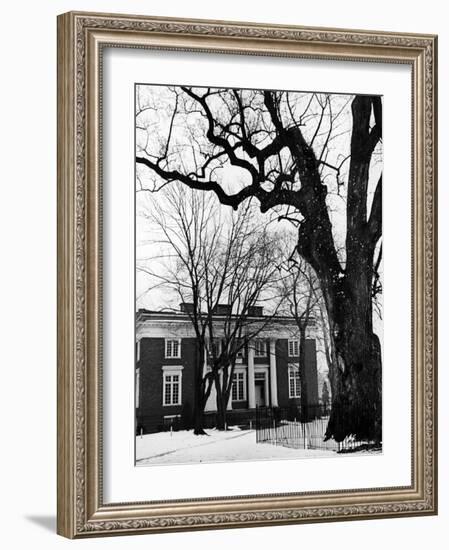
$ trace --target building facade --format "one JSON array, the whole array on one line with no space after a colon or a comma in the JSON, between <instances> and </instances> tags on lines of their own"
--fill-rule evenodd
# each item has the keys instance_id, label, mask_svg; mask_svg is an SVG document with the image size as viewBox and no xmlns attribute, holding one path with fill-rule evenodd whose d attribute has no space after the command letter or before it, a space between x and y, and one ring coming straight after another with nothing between
<instances>
[{"instance_id":1,"label":"building facade","mask_svg":"<svg viewBox=\"0 0 449 550\"><path fill-rule=\"evenodd\" d=\"M227 417L229 424L245 424L254 419L257 407L295 408L319 404L315 328L313 318L307 327L304 345L305 368L300 372L300 340L294 319L286 317L272 317L267 323L261 308L254 308L252 323L260 322L264 328L253 338L247 339L237 357L233 377L231 396L228 405ZM178 312L157 312L145 310L138 310L136 325L136 375L135 379L136 433L149 433L163 430L170 426L186 428L190 427L193 409L195 368L198 350L192 324L184 307ZM213 427L215 422L216 394L213 388L206 405L204 423L206 427ZM224 318L218 309L214 320L218 336L216 345L220 345L220 323ZM206 356L204 362L207 366L208 360Z\"/></svg>"}]
</instances>

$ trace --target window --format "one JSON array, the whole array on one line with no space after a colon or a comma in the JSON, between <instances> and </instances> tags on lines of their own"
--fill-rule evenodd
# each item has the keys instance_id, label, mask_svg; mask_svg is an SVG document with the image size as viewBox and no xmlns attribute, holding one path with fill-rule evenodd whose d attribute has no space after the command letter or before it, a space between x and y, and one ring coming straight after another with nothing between
<instances>
[{"instance_id":1,"label":"window","mask_svg":"<svg viewBox=\"0 0 449 550\"><path fill-rule=\"evenodd\" d=\"M163 379L163 406L180 405L181 403L181 373L176 373L164 372Z\"/></svg>"},{"instance_id":2,"label":"window","mask_svg":"<svg viewBox=\"0 0 449 550\"><path fill-rule=\"evenodd\" d=\"M245 372L243 371L238 371L233 373L232 396L232 401L246 401L246 393Z\"/></svg>"},{"instance_id":3,"label":"window","mask_svg":"<svg viewBox=\"0 0 449 550\"><path fill-rule=\"evenodd\" d=\"M295 339L294 340L290 339L289 341L288 339L288 353L289 357L298 357L299 355L299 340Z\"/></svg>"},{"instance_id":4,"label":"window","mask_svg":"<svg viewBox=\"0 0 449 550\"><path fill-rule=\"evenodd\" d=\"M254 342L255 357L266 357L267 355L267 344L266 340L262 339L255 339Z\"/></svg>"},{"instance_id":5,"label":"window","mask_svg":"<svg viewBox=\"0 0 449 550\"><path fill-rule=\"evenodd\" d=\"M181 405L182 383L182 374L183 366L162 366L163 374L163 406Z\"/></svg>"},{"instance_id":6,"label":"window","mask_svg":"<svg viewBox=\"0 0 449 550\"><path fill-rule=\"evenodd\" d=\"M300 377L299 366L297 365L289 365L288 373L289 379L289 398L297 398L301 397Z\"/></svg>"},{"instance_id":7,"label":"window","mask_svg":"<svg viewBox=\"0 0 449 550\"><path fill-rule=\"evenodd\" d=\"M165 357L168 358L180 358L181 356L181 340L179 339L166 339L165 342Z\"/></svg>"}]
</instances>

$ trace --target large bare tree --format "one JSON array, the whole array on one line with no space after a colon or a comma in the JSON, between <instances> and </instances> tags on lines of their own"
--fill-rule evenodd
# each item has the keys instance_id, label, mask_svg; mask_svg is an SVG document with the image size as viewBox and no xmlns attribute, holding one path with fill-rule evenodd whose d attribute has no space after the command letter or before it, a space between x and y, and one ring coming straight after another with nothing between
<instances>
[{"instance_id":1,"label":"large bare tree","mask_svg":"<svg viewBox=\"0 0 449 550\"><path fill-rule=\"evenodd\" d=\"M382 105L380 97L367 95L303 94L293 92L181 87L165 88L163 94L143 86L137 102L137 171L139 180L154 190L175 181L180 182L188 188L207 191L216 195L221 203L237 210L250 198L257 200L262 213L281 212L281 216L299 221L296 247L298 252L310 265L318 277L323 295L338 372L327 436L339 441L350 435L363 439L382 440L381 389L381 352L379 339L373 329L373 285L377 285L375 254L380 254L379 244L382 234L382 175L375 161L380 157L382 133ZM340 198L344 206L343 220L337 223L335 206Z\"/></svg>"}]
</instances>

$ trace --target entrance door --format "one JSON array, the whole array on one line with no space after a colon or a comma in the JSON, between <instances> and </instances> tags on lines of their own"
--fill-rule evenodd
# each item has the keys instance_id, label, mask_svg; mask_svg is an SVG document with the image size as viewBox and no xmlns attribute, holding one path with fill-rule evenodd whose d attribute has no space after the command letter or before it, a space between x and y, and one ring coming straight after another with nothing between
<instances>
[{"instance_id":1,"label":"entrance door","mask_svg":"<svg viewBox=\"0 0 449 550\"><path fill-rule=\"evenodd\" d=\"M255 383L255 398L256 406L261 407L266 406L265 393L265 380L256 380Z\"/></svg>"}]
</instances>

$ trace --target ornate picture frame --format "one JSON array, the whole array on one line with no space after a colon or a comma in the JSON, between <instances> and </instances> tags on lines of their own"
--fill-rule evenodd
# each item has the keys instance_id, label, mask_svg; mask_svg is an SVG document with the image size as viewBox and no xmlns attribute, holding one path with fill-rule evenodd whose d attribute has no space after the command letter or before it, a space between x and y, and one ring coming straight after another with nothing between
<instances>
[{"instance_id":1,"label":"ornate picture frame","mask_svg":"<svg viewBox=\"0 0 449 550\"><path fill-rule=\"evenodd\" d=\"M436 224L437 207L437 36L429 35L347 30L124 15L71 12L58 16L58 512L57 529L59 534L71 538L111 535L288 524L293 523L430 515L437 513L437 236ZM411 312L402 312L411 318L411 484L400 486L313 491L209 496L202 498L153 499L150 489L146 501L105 502L104 498L103 391L104 358L103 351L103 282L108 277L103 268L103 182L102 127L103 53L106 48L234 54L248 57L261 56L360 63L402 64L411 68L412 177L411 186Z\"/></svg>"}]
</instances>

